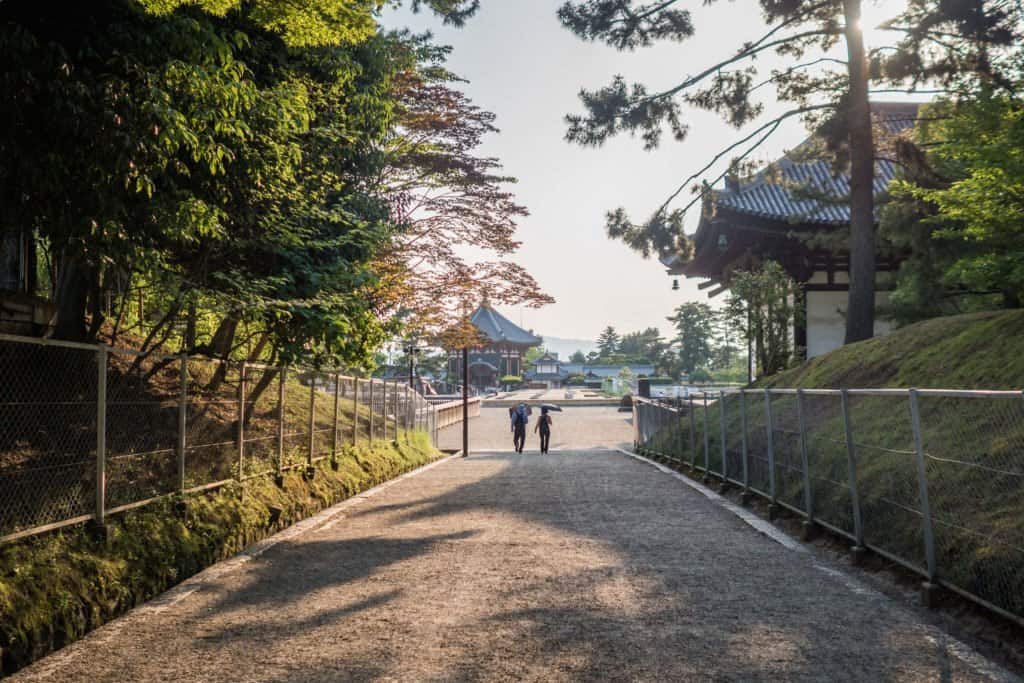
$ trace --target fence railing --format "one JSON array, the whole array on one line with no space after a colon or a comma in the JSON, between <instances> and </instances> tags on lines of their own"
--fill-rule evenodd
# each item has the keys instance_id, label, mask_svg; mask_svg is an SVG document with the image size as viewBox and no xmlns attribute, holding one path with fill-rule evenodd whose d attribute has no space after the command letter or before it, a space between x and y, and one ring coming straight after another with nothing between
<instances>
[{"instance_id":1,"label":"fence railing","mask_svg":"<svg viewBox=\"0 0 1024 683\"><path fill-rule=\"evenodd\" d=\"M700 394L672 402L635 401L635 438L638 451L697 469L706 477L737 486L804 517L809 532L819 525L851 540L856 550L867 548L925 577L926 587L940 585L1024 624L1024 393L1017 391L978 391L894 389L808 390L782 389L749 389Z\"/></svg>"},{"instance_id":2,"label":"fence railing","mask_svg":"<svg viewBox=\"0 0 1024 683\"><path fill-rule=\"evenodd\" d=\"M258 476L282 476L285 471L306 467L312 476L314 464L328 459L335 466L344 447L379 439L396 440L399 434L418 430L430 433L436 445L437 411L406 383L354 378L339 372L241 362L226 362L191 356L143 356L133 351L109 347L0 335L0 543L89 520L102 523L106 517L171 495L199 491Z\"/></svg>"},{"instance_id":3,"label":"fence railing","mask_svg":"<svg viewBox=\"0 0 1024 683\"><path fill-rule=\"evenodd\" d=\"M463 402L461 399L442 403L435 403L434 406L437 413L437 428L442 429L457 424L461 424L463 417ZM479 417L483 400L479 397L472 397L467 400L468 418Z\"/></svg>"}]
</instances>

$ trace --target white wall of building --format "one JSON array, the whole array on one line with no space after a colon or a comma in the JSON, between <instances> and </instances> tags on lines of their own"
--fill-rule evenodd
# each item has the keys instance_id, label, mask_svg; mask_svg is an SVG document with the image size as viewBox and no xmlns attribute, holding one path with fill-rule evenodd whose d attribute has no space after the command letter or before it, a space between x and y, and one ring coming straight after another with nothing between
<instances>
[{"instance_id":1,"label":"white wall of building","mask_svg":"<svg viewBox=\"0 0 1024 683\"><path fill-rule=\"evenodd\" d=\"M807 305L807 357L812 358L836 349L843 345L845 334L845 317L848 295L845 291L810 291L806 293ZM874 334L878 336L888 334L892 329L892 322L876 319ZM876 307L887 303L888 292L879 290L876 294Z\"/></svg>"}]
</instances>

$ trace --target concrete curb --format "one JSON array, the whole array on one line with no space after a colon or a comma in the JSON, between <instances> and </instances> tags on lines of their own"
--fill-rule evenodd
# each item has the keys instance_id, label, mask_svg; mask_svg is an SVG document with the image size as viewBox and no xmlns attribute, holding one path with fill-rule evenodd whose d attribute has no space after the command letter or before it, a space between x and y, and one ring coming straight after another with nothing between
<instances>
[{"instance_id":1,"label":"concrete curb","mask_svg":"<svg viewBox=\"0 0 1024 683\"><path fill-rule=\"evenodd\" d=\"M815 569L837 580L852 592L864 599L887 604L913 616L912 611L848 573L818 562L809 548L793 537L743 507L739 506L705 486L676 471L661 464L621 448L615 450L677 479L712 502L738 517L745 523L785 548L808 558ZM979 674L1001 683L1020 683L1024 680L978 652L971 647L931 624L919 623L918 627L928 641L943 647Z\"/></svg>"}]
</instances>

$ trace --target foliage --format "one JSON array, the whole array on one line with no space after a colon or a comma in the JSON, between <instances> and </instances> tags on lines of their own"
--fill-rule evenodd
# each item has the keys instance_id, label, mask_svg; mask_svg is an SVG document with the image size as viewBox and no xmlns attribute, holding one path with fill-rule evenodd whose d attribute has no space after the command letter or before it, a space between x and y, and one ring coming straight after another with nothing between
<instances>
[{"instance_id":1,"label":"foliage","mask_svg":"<svg viewBox=\"0 0 1024 683\"><path fill-rule=\"evenodd\" d=\"M617 352L619 348L620 339L618 334L612 326L608 326L602 331L596 342L601 357L611 356Z\"/></svg>"},{"instance_id":2,"label":"foliage","mask_svg":"<svg viewBox=\"0 0 1024 683\"><path fill-rule=\"evenodd\" d=\"M467 269L455 262L456 279L487 284L496 298L547 302L526 272L508 260L515 248L513 219L524 212L500 186L509 179L496 174L497 162L472 155L481 135L493 131L492 116L475 108L451 85L458 80L442 68L444 51L424 37L381 34L375 22L380 0L316 0L312 2L213 0L113 0L52 10L24 0L0 2L0 74L4 103L0 110L0 229L28 229L45 265L40 281L57 307L53 336L89 341L134 331L147 354L157 348L257 360L371 367L374 349L403 325L414 327L431 318L396 303L404 292L410 303L427 298L456 312L456 302L427 287L429 280L403 281L393 269L396 248L415 261L425 254L415 246L426 243L441 251L470 242L493 249L501 258ZM415 241L404 198L418 198L413 188L386 184L400 168L433 191L462 193L448 205L430 204L426 211L444 216L444 227ZM478 8L474 0L412 0L413 9L427 8L459 25Z\"/></svg>"},{"instance_id":3,"label":"foliage","mask_svg":"<svg viewBox=\"0 0 1024 683\"><path fill-rule=\"evenodd\" d=\"M570 357L569 362L576 364L582 364L587 362L587 358L581 350L576 350Z\"/></svg>"},{"instance_id":4,"label":"foliage","mask_svg":"<svg viewBox=\"0 0 1024 683\"><path fill-rule=\"evenodd\" d=\"M710 371L702 367L696 369L690 373L690 381L694 383L708 383L713 382L714 378Z\"/></svg>"},{"instance_id":5,"label":"foliage","mask_svg":"<svg viewBox=\"0 0 1024 683\"><path fill-rule=\"evenodd\" d=\"M999 0L962 3L914 0L886 25L905 39L888 48L867 53L860 25L861 0L761 0L757 3L767 28L760 37L738 43L734 52L717 63L687 69L689 75L658 91L617 76L604 88L580 93L584 113L567 115L567 140L594 147L619 134L639 135L646 149L658 147L666 130L677 140L683 140L691 130L683 106L713 112L744 133L736 142L729 144L678 185L677 189L644 221L636 224L621 207L606 214L606 233L644 255L675 253L685 261L694 251L682 229L686 210L699 203L714 211L707 189L728 176L741 174L749 165L746 160L788 119L799 118L822 133L828 154L838 168L850 168L850 196L830 199L850 202L851 214L849 249L851 274L846 335L848 343L873 335L875 262L874 214L874 140L868 96L871 83L917 86L920 81L938 80L948 86L965 80L964 73L997 83L994 56L1015 45L1020 36L1020 7ZM634 1L579 0L565 2L557 13L564 26L585 40L601 41L623 51L666 41L681 42L697 32L694 13L679 0L645 4ZM788 66L765 73L758 58L772 51L787 60ZM760 117L772 99L790 107L767 121ZM681 208L673 206L677 198L692 186L695 196ZM832 56L841 42L846 47L846 60ZM732 154L728 167L709 179L706 174L717 172Z\"/></svg>"},{"instance_id":6,"label":"foliage","mask_svg":"<svg viewBox=\"0 0 1024 683\"><path fill-rule=\"evenodd\" d=\"M672 316L667 319L675 326L677 333L675 340L679 346L676 353L681 371L692 375L697 368L705 365L711 360L714 316L712 309L707 304L698 302L686 302L678 307Z\"/></svg>"},{"instance_id":7,"label":"foliage","mask_svg":"<svg viewBox=\"0 0 1024 683\"><path fill-rule=\"evenodd\" d=\"M789 366L795 351L790 335L791 324L800 319L803 308L794 304L802 296L797 286L778 263L768 260L756 270L737 272L733 274L730 297L727 304L727 314L738 328L742 329L746 340L754 346L759 376L772 375Z\"/></svg>"},{"instance_id":8,"label":"foliage","mask_svg":"<svg viewBox=\"0 0 1024 683\"><path fill-rule=\"evenodd\" d=\"M1019 306L1024 294L1024 160L1018 151L1024 147L1024 106L1019 99L990 94L964 101L946 101L929 107L924 117L934 120L923 123L917 131L916 145L907 145L902 154L908 160L906 177L892 184L892 203L886 207L881 224L882 236L898 247L909 250L911 256L901 267L897 287L890 298L896 319L903 321L977 307L989 307L1001 300L1005 306Z\"/></svg>"},{"instance_id":9,"label":"foliage","mask_svg":"<svg viewBox=\"0 0 1024 683\"><path fill-rule=\"evenodd\" d=\"M523 355L523 362L527 365L532 365L545 354L545 350L541 347L529 347Z\"/></svg>"},{"instance_id":10,"label":"foliage","mask_svg":"<svg viewBox=\"0 0 1024 683\"><path fill-rule=\"evenodd\" d=\"M649 362L654 363L668 347L657 328L650 327L640 331L623 334L619 342L618 353L639 358L646 358Z\"/></svg>"},{"instance_id":11,"label":"foliage","mask_svg":"<svg viewBox=\"0 0 1024 683\"><path fill-rule=\"evenodd\" d=\"M510 259L522 244L515 237L517 221L528 214L526 208L516 203L507 186L517 180L501 173L501 165L496 159L479 155L478 149L485 135L496 133L495 115L476 106L455 87L462 81L443 66L449 50L431 45L427 36L402 36L397 42L409 62L394 78L393 95L397 102L397 124L380 146L383 166L377 186L391 209L391 219L397 228L387 249L379 254L376 268L382 276L377 296L385 310L401 317L407 326L425 334L435 333L449 323L450 311L473 307L480 300L537 307L552 302L525 269ZM467 250L493 254L493 260L475 262L466 259Z\"/></svg>"},{"instance_id":12,"label":"foliage","mask_svg":"<svg viewBox=\"0 0 1024 683\"><path fill-rule=\"evenodd\" d=\"M523 377L516 375L507 375L500 378L499 384L505 385L520 384L523 382Z\"/></svg>"},{"instance_id":13,"label":"foliage","mask_svg":"<svg viewBox=\"0 0 1024 683\"><path fill-rule=\"evenodd\" d=\"M586 381L586 375L578 373L575 373L568 376L566 383L569 385L574 386L581 386L585 385Z\"/></svg>"}]
</instances>

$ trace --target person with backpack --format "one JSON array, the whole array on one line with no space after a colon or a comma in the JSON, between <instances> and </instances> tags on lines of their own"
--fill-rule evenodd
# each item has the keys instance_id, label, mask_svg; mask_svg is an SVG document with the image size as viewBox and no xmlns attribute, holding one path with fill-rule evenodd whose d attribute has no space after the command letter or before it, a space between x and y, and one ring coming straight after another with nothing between
<instances>
[{"instance_id":1,"label":"person with backpack","mask_svg":"<svg viewBox=\"0 0 1024 683\"><path fill-rule=\"evenodd\" d=\"M552 420L547 407L542 407L541 414L535 427L535 434L539 431L540 439L540 448L542 454L547 454L549 450Z\"/></svg>"},{"instance_id":2,"label":"person with backpack","mask_svg":"<svg viewBox=\"0 0 1024 683\"><path fill-rule=\"evenodd\" d=\"M525 403L521 403L512 411L512 427L514 448L517 453L522 453L525 443L529 412Z\"/></svg>"}]
</instances>

